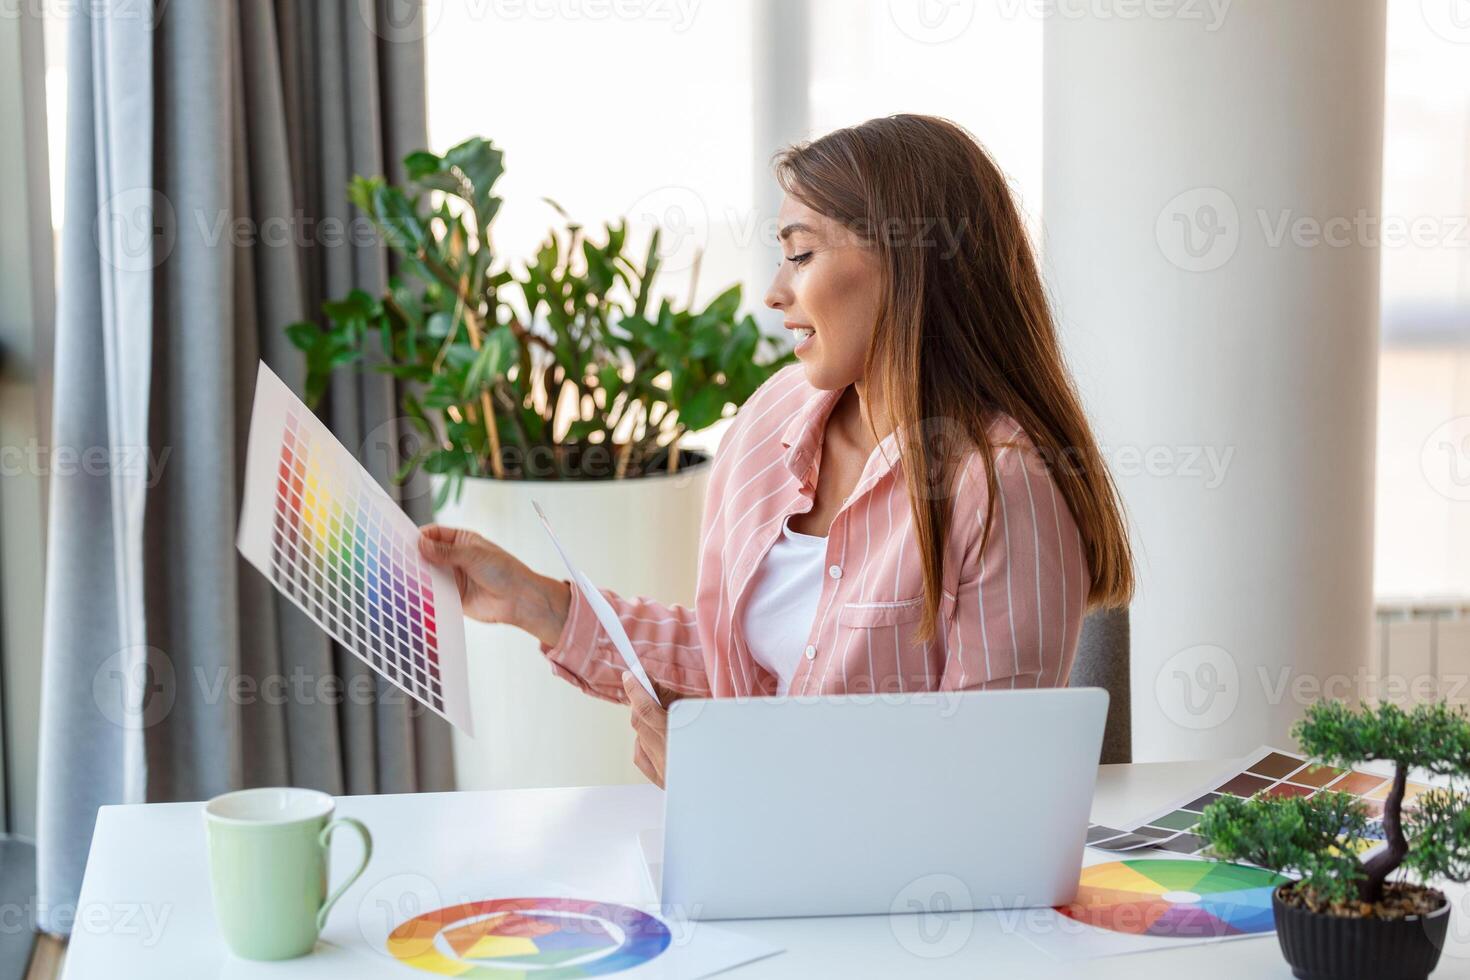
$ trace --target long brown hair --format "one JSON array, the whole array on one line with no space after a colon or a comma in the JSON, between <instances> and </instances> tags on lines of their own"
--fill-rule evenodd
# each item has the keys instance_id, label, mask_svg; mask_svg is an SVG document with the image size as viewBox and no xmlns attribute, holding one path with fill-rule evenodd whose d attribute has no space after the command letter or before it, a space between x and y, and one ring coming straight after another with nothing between
<instances>
[{"instance_id":1,"label":"long brown hair","mask_svg":"<svg viewBox=\"0 0 1470 980\"><path fill-rule=\"evenodd\" d=\"M1018 422L1049 469L1079 528L1091 577L1087 607L1127 605L1134 588L1132 558L1119 497L1088 424L1060 348L1051 312L1023 220L1002 172L979 143L958 124L932 116L902 114L875 119L785 148L774 157L775 178L790 196L856 234L882 257L885 273L874 339L866 357L865 378L878 379L888 420L905 433L937 434L956 427L986 459L990 506L982 534L982 549L993 524L997 483L993 464L996 450L986 430L999 412ZM934 637L943 578L943 553L951 510L947 495L925 489L950 487L954 458L943 458L926 437L899 441L924 571L925 611L917 639Z\"/></svg>"}]
</instances>

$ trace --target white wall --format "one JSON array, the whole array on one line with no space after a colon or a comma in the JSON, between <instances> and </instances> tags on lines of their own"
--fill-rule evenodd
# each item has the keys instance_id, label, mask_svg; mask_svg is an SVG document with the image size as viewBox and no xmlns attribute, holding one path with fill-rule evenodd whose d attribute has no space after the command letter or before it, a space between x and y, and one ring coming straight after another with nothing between
<instances>
[{"instance_id":1,"label":"white wall","mask_svg":"<svg viewBox=\"0 0 1470 980\"><path fill-rule=\"evenodd\" d=\"M1068 348L1131 517L1140 588L1132 609L1135 759L1231 757L1263 742L1284 742L1303 705L1295 679L1317 680L1368 662L1372 604L1372 482L1378 316L1378 249L1351 235L1339 244L1279 230L1303 218L1322 225L1379 209L1385 12L1381 2L1238 0L1216 22L1172 16L1121 18L1100 11L1046 23L1044 161L1046 264ZM1211 454L1228 464L1220 473L1200 464Z\"/></svg>"}]
</instances>

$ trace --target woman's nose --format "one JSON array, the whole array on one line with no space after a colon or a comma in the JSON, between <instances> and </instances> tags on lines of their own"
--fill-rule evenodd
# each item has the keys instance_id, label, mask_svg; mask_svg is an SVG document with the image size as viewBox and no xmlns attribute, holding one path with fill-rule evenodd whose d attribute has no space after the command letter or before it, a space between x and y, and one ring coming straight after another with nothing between
<instances>
[{"instance_id":1,"label":"woman's nose","mask_svg":"<svg viewBox=\"0 0 1470 980\"><path fill-rule=\"evenodd\" d=\"M783 310L790 305L790 295L783 282L782 270L778 270L769 287L764 298L765 305L772 309Z\"/></svg>"}]
</instances>

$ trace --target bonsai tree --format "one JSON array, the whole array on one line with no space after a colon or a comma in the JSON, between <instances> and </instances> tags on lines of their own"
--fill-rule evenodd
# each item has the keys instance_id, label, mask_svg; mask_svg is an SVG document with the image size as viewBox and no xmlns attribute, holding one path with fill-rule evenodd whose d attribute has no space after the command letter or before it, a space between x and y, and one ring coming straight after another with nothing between
<instances>
[{"instance_id":1,"label":"bonsai tree","mask_svg":"<svg viewBox=\"0 0 1470 980\"><path fill-rule=\"evenodd\" d=\"M1244 799L1227 796L1206 807L1198 829L1215 857L1246 861L1273 870L1301 875L1291 892L1311 911L1356 915L1382 914L1390 875L1401 869L1423 880L1441 876L1460 883L1470 878L1470 806L1460 789L1430 789L1405 806L1404 797L1409 769L1458 778L1470 776L1470 721L1463 711L1440 703L1418 706L1407 712L1394 704L1353 708L1338 702L1318 702L1292 730L1304 752L1320 762L1345 768L1372 760L1393 763L1393 776L1380 819L1384 846L1365 859L1359 856L1376 842L1373 820L1360 799L1347 793L1324 791L1310 797Z\"/></svg>"},{"instance_id":2,"label":"bonsai tree","mask_svg":"<svg viewBox=\"0 0 1470 980\"><path fill-rule=\"evenodd\" d=\"M702 308L653 297L659 261L657 228L641 258L627 254L627 224L613 221L591 236L554 204L565 226L551 231L534 257L515 269L500 261L492 246L492 224L502 202L493 189L503 170L503 154L486 139L472 138L440 155L421 150L405 157L406 183L396 187L380 177L354 177L347 193L397 256L395 273L380 297L358 290L322 306L325 323L299 322L286 327L289 338L307 355L307 402L318 402L334 369L363 362L404 381L403 412L422 437L422 448L405 461L397 477L404 480L416 467L445 476L436 507L467 477L598 479L632 477L679 467L681 436L716 422L730 405L737 407L793 355L762 334L752 316L740 317L741 287L731 286Z\"/></svg>"}]
</instances>

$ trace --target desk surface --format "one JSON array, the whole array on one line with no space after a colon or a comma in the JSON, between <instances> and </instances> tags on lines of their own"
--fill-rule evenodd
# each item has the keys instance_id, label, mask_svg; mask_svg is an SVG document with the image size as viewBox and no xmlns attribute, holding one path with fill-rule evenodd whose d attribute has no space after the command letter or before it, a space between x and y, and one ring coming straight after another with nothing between
<instances>
[{"instance_id":1,"label":"desk surface","mask_svg":"<svg viewBox=\"0 0 1470 980\"><path fill-rule=\"evenodd\" d=\"M662 823L662 793L645 785L341 798L337 812L367 822L376 839L372 864L333 911L317 954L279 964L253 964L230 957L217 936L211 906L200 803L103 807L99 816L65 967L66 980L102 978L385 976L408 980L421 975L388 959L378 939L395 922L422 911L476 898L538 894L530 882L550 880L577 894L636 905L650 902L636 835ZM879 916L740 921L718 925L783 946L785 952L726 974L732 977L1078 977L1291 978L1273 936L1084 961L1058 962L1038 950L996 913L952 913L942 916ZM1202 776L1187 762L1101 767L1092 818L1102 822L1127 820L1189 791ZM1435 979L1470 977L1470 931L1462 889L1455 889L1456 921ZM338 835L331 862L337 874L356 863L353 835Z\"/></svg>"}]
</instances>

